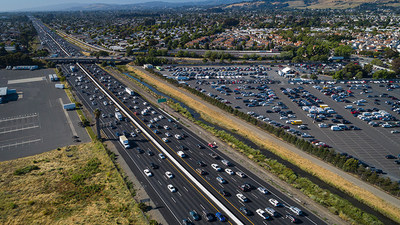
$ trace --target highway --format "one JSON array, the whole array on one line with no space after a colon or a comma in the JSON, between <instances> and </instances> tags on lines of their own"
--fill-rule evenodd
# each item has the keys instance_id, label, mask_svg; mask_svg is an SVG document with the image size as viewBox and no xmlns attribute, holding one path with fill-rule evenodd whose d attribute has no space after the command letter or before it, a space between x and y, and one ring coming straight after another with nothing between
<instances>
[{"instance_id":1,"label":"highway","mask_svg":"<svg viewBox=\"0 0 400 225\"><path fill-rule=\"evenodd\" d=\"M288 213L295 215L289 210L289 206L296 206L304 211L303 216L296 216L302 224L326 224L321 219L304 209L295 201L260 179L236 162L225 155L217 148L207 146L215 140L203 140L188 129L160 110L146 102L138 93L132 96L125 91L125 87L110 75L94 64L81 65L76 63L77 71L71 72L69 64L63 64L61 67L71 86L88 111L93 111L97 108L102 111L101 121L103 130L109 139L114 140L119 152L142 183L143 187L156 202L158 207L164 207L166 220L171 224L181 223L184 218L189 218L189 211L194 210L201 215L203 210L212 213L220 212L228 217L229 223L242 224L266 224L266 221L256 214L256 209L268 207L274 208L279 214L269 220L267 224L287 224L291 222L285 217ZM125 149L119 142L117 136L125 133L129 137L131 148ZM55 40L59 40L52 35L53 46L57 47L68 56L71 55ZM280 207L274 207L267 201L272 198L277 200L283 205ZM124 121L117 121L114 115L117 110L124 115ZM235 195L240 193L244 195L250 200L244 203ZM174 194L167 189L167 184L172 184L178 189ZM239 209L244 206L254 214L246 215ZM223 170L218 173L210 164L218 164ZM201 175L195 170L200 167L207 171L206 175ZM154 176L149 177L144 174L144 169L150 169ZM171 179L166 177L165 171L171 171L175 176ZM265 187L268 191L267 195L257 190L258 187ZM247 182L249 190L243 191L239 187ZM177 151L183 151L188 157L182 158L178 156ZM191 220L197 224L206 222L203 215L200 221ZM226 197L220 193L221 188L231 195ZM150 107L146 115L140 115L143 109ZM223 158L233 164L229 166L222 163ZM229 168L235 173L231 176L224 170ZM237 175L239 171L245 173L247 177L241 177ZM222 177L226 183L218 182L216 177ZM156 164L160 167L156 169L151 167L151 162ZM163 152L167 159L160 158L158 154ZM182 139L174 138L177 134L183 137ZM213 153L219 157L211 157L209 153ZM203 165L199 165L199 161L203 161ZM144 152L139 153L138 147ZM142 132L136 132L138 128ZM154 155L149 154L150 150Z\"/></svg>"}]
</instances>

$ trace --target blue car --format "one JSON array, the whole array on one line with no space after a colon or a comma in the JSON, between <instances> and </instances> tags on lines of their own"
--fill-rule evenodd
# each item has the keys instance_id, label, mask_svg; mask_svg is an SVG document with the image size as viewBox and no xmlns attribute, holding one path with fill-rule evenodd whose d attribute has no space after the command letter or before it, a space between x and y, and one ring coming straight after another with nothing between
<instances>
[{"instance_id":1,"label":"blue car","mask_svg":"<svg viewBox=\"0 0 400 225\"><path fill-rule=\"evenodd\" d=\"M115 133L117 137L121 136L122 135L118 132Z\"/></svg>"},{"instance_id":2,"label":"blue car","mask_svg":"<svg viewBox=\"0 0 400 225\"><path fill-rule=\"evenodd\" d=\"M219 221L221 222L225 222L226 220L226 218L219 212L218 212L215 214Z\"/></svg>"}]
</instances>

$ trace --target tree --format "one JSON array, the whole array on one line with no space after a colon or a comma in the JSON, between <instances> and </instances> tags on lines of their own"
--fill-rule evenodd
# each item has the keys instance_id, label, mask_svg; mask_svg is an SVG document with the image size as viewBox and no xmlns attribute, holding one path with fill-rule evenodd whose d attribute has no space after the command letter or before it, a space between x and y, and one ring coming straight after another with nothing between
<instances>
[{"instance_id":1,"label":"tree","mask_svg":"<svg viewBox=\"0 0 400 225\"><path fill-rule=\"evenodd\" d=\"M393 60L391 64L392 66L392 70L394 70L395 74L398 75L400 74L400 58L397 58Z\"/></svg>"},{"instance_id":2,"label":"tree","mask_svg":"<svg viewBox=\"0 0 400 225\"><path fill-rule=\"evenodd\" d=\"M390 48L385 48L384 51L384 57L390 59L391 59L395 58L399 56L399 53L396 51Z\"/></svg>"},{"instance_id":3,"label":"tree","mask_svg":"<svg viewBox=\"0 0 400 225\"><path fill-rule=\"evenodd\" d=\"M98 139L101 139L100 131L100 127L99 120L101 113L100 109L96 108L93 113L94 113L95 118L96 122L96 126L97 136Z\"/></svg>"},{"instance_id":4,"label":"tree","mask_svg":"<svg viewBox=\"0 0 400 225\"><path fill-rule=\"evenodd\" d=\"M373 59L370 63L370 64L383 67L384 65L384 63L379 59Z\"/></svg>"},{"instance_id":5,"label":"tree","mask_svg":"<svg viewBox=\"0 0 400 225\"><path fill-rule=\"evenodd\" d=\"M310 79L315 80L319 79L317 78L319 77L315 74L311 74L310 77Z\"/></svg>"},{"instance_id":6,"label":"tree","mask_svg":"<svg viewBox=\"0 0 400 225\"><path fill-rule=\"evenodd\" d=\"M396 76L394 72L390 72L386 70L379 70L374 73L373 74L373 79L392 79L396 78Z\"/></svg>"},{"instance_id":7,"label":"tree","mask_svg":"<svg viewBox=\"0 0 400 225\"><path fill-rule=\"evenodd\" d=\"M335 55L336 56L341 56L347 58L350 56L353 51L353 50L350 46L346 45L341 45L334 49Z\"/></svg>"}]
</instances>

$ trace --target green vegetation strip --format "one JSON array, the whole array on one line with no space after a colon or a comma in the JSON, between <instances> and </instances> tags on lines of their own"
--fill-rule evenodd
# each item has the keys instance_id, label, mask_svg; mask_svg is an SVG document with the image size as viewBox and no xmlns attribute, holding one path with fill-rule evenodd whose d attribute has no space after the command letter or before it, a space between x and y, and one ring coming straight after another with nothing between
<instances>
[{"instance_id":1,"label":"green vegetation strip","mask_svg":"<svg viewBox=\"0 0 400 225\"><path fill-rule=\"evenodd\" d=\"M186 108L181 107L179 103L172 104L169 102L170 106L204 128L211 132L222 140L227 142L233 147L241 152L264 168L278 175L279 178L286 181L302 191L312 199L328 208L332 212L337 214L342 218L357 224L383 224L374 216L364 212L354 206L349 202L339 196L335 195L313 183L306 178L300 177L290 169L279 163L275 160L267 159L261 152L250 147L241 142L229 134L223 131L219 131L212 127L206 125L201 122L194 119ZM125 72L124 68L120 68ZM137 77L134 73L133 75Z\"/></svg>"}]
</instances>

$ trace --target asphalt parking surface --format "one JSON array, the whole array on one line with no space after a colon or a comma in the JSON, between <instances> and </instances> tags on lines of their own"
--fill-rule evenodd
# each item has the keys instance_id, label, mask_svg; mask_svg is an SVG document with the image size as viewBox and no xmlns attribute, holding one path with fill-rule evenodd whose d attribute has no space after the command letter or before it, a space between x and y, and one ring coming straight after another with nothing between
<instances>
[{"instance_id":1,"label":"asphalt parking surface","mask_svg":"<svg viewBox=\"0 0 400 225\"><path fill-rule=\"evenodd\" d=\"M1 70L0 86L16 90L19 96L18 100L9 102L4 104L0 104L0 160L4 161L37 154L68 145L76 144L73 134L63 109L61 102L66 103L70 103L65 91L54 87L55 83L48 80L48 74L54 74L54 70L50 69L44 70L24 71ZM74 127L76 134L81 142L86 142L91 140L84 129L78 126L79 118L75 111L68 111L69 120ZM11 80L13 84L7 84Z\"/></svg>"},{"instance_id":2,"label":"asphalt parking surface","mask_svg":"<svg viewBox=\"0 0 400 225\"><path fill-rule=\"evenodd\" d=\"M400 130L399 127L390 128L372 127L365 122L352 115L349 110L344 108L347 105L352 105L359 108L351 102L361 99L368 100L363 109L371 109L375 107L386 111L399 119L398 114L392 111L390 106L384 102L392 99L385 97L379 97L382 93L386 93L395 97L400 98L400 89L395 89L388 91L380 84L370 84L369 93L360 94L363 88L353 90L354 97L345 98L351 103L339 102L334 101L330 96L326 96L318 90L314 88L314 84L290 84L288 80L278 75L279 67L272 67L267 72L267 77L261 77L246 75L237 77L232 74L219 72L219 76L214 76L213 79L194 79L186 81L191 87L199 90L206 94L225 102L243 112L253 112L262 119L268 118L267 123L271 120L286 126L289 128L308 134L313 138L325 143L340 152L344 153L361 160L373 169L381 169L386 176L396 180L400 180L400 174L399 165L394 162L394 159L386 159L385 156L390 154L396 156L400 155L400 134L392 134L391 130ZM308 112L305 111L282 92L281 88L297 88L300 87L322 101L318 104L326 104L351 123L347 126L356 126L362 130L355 130L333 131L329 128L321 128L317 125L320 123L307 116ZM270 90L278 98L265 103L264 107L255 105L251 102L242 102L257 98L250 93L261 94L262 90ZM281 119L279 114L274 112L273 107L278 106L278 103L285 108L281 110L289 110L293 112L294 118L289 118ZM286 124L286 120L302 120L304 125L309 128L305 130L300 130L297 125ZM233 92L228 93L220 86L224 86L232 91L236 89L241 91L238 95ZM345 90L349 89L348 84L337 84L334 86L340 86ZM167 69L161 73L171 76L173 72ZM321 123L332 124L331 120L336 114ZM379 99L379 103L375 104L373 99ZM256 86L261 87L261 90L257 90ZM242 96L243 92L250 95ZM273 111L267 114L266 110ZM371 95L368 99L366 95ZM220 66L215 68L224 68ZM243 68L247 66L239 66ZM272 83L269 81L276 81Z\"/></svg>"}]
</instances>

